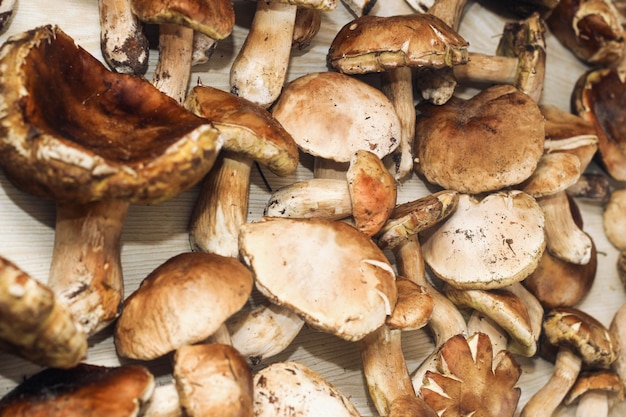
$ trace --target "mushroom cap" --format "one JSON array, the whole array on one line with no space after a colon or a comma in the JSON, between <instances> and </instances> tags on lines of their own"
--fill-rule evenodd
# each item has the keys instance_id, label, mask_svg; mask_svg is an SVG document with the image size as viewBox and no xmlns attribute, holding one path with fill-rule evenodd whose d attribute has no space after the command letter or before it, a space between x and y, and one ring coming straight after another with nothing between
<instances>
[{"instance_id":1,"label":"mushroom cap","mask_svg":"<svg viewBox=\"0 0 626 417\"><path fill-rule=\"evenodd\" d=\"M518 190L491 193L481 199L465 194L460 194L456 210L443 222L425 231L422 247L424 259L435 275L455 288L464 289L489 289L500 288L523 280L535 269L546 246L543 212L533 197Z\"/></svg>"},{"instance_id":2,"label":"mushroom cap","mask_svg":"<svg viewBox=\"0 0 626 417\"><path fill-rule=\"evenodd\" d=\"M400 123L392 103L381 91L361 80L337 72L320 72L305 75L297 78L287 84L272 110L273 115L292 136L302 151L312 155L340 162L348 162L354 153L361 149L367 150L382 158L393 151L399 144L400 136Z\"/></svg>"},{"instance_id":3,"label":"mushroom cap","mask_svg":"<svg viewBox=\"0 0 626 417\"><path fill-rule=\"evenodd\" d=\"M343 26L332 41L327 58L330 66L345 74L359 74L382 71L403 66L441 68L465 63L468 59L468 42L441 19L429 13L415 13L411 14L384 17L370 15L360 16Z\"/></svg>"},{"instance_id":4,"label":"mushroom cap","mask_svg":"<svg viewBox=\"0 0 626 417\"><path fill-rule=\"evenodd\" d=\"M530 177L519 186L521 190L536 198L556 193L560 191L564 191L578 181L582 172L580 159L574 154L562 152L557 152L553 153L545 153L539 160L537 167Z\"/></svg>"},{"instance_id":5,"label":"mushroom cap","mask_svg":"<svg viewBox=\"0 0 626 417\"><path fill-rule=\"evenodd\" d=\"M0 327L0 348L25 358L39 365L61 368L73 367L87 356L87 335L77 327L68 309L59 301L52 290L27 274L10 261L0 257Z\"/></svg>"},{"instance_id":6,"label":"mushroom cap","mask_svg":"<svg viewBox=\"0 0 626 417\"><path fill-rule=\"evenodd\" d=\"M416 127L415 151L418 162L415 166L416 171L429 181L442 187L470 194L476 194L500 189L518 184L527 179L534 171L544 151L544 118L537 104L527 95L510 85L497 85L487 88L468 100L454 97L442 106L425 103L418 105L419 114Z\"/></svg>"},{"instance_id":7,"label":"mushroom cap","mask_svg":"<svg viewBox=\"0 0 626 417\"><path fill-rule=\"evenodd\" d=\"M24 381L0 400L0 416L36 416L40 415L66 417L92 416L97 417L132 417L138 415L141 407L149 400L154 390L154 377L147 368L139 365L128 365L113 367L98 366L81 363L70 369L47 368Z\"/></svg>"},{"instance_id":8,"label":"mushroom cap","mask_svg":"<svg viewBox=\"0 0 626 417\"><path fill-rule=\"evenodd\" d=\"M221 344L204 343L195 345L188 345L180 347L174 355L174 368L173 373L182 408L188 417L203 416L221 416L225 417L248 416L252 415L253 403L253 379L251 371L244 357L232 346Z\"/></svg>"},{"instance_id":9,"label":"mushroom cap","mask_svg":"<svg viewBox=\"0 0 626 417\"><path fill-rule=\"evenodd\" d=\"M184 105L194 113L211 121L224 137L224 149L239 153L247 156L267 167L274 173L281 176L289 175L295 171L298 165L299 157L298 149L294 140L273 115L261 106L242 97L208 86L196 86L189 92Z\"/></svg>"},{"instance_id":10,"label":"mushroom cap","mask_svg":"<svg viewBox=\"0 0 626 417\"><path fill-rule=\"evenodd\" d=\"M171 198L198 182L211 167L222 143L217 131L207 120L191 114L145 80L131 75L113 73L57 27L48 25L12 37L2 46L0 62L4 69L0 75L0 89L4 92L0 107L0 163L9 179L21 190L44 197L81 203L106 199L125 200L138 203L154 203Z\"/></svg>"},{"instance_id":11,"label":"mushroom cap","mask_svg":"<svg viewBox=\"0 0 626 417\"><path fill-rule=\"evenodd\" d=\"M411 330L417 330L427 325L433 312L435 302L426 288L406 278L398 276L396 282L398 297L392 313L386 321L387 326L392 329Z\"/></svg>"},{"instance_id":12,"label":"mushroom cap","mask_svg":"<svg viewBox=\"0 0 626 417\"><path fill-rule=\"evenodd\" d=\"M618 401L623 401L624 397L624 386L618 374L610 370L603 369L595 371L587 371L580 374L568 393L564 400L565 405L569 405L573 403L586 393L595 391L605 393L617 397Z\"/></svg>"},{"instance_id":13,"label":"mushroom cap","mask_svg":"<svg viewBox=\"0 0 626 417\"><path fill-rule=\"evenodd\" d=\"M240 233L240 256L254 271L256 288L273 302L290 308L303 318L311 327L328 332L349 341L359 340L382 325L396 304L397 294L394 271L383 252L364 234L346 223L322 219L266 218L262 221L244 224Z\"/></svg>"},{"instance_id":14,"label":"mushroom cap","mask_svg":"<svg viewBox=\"0 0 626 417\"><path fill-rule=\"evenodd\" d=\"M617 354L617 345L614 337L605 326L592 316L580 309L569 307L558 307L548 311L544 317L543 328L543 334L549 344L556 346L564 346L573 350L587 366L605 368L615 361Z\"/></svg>"},{"instance_id":15,"label":"mushroom cap","mask_svg":"<svg viewBox=\"0 0 626 417\"><path fill-rule=\"evenodd\" d=\"M591 69L580 75L572 91L571 103L575 113L584 119L592 123L598 137L598 150L601 162L610 176L617 180L626 181L626 154L623 149L626 141L626 126L623 122L624 118L622 109L626 107L626 96L624 92L626 85L623 78L623 74L618 70L613 68L602 68L600 69Z\"/></svg>"},{"instance_id":16,"label":"mushroom cap","mask_svg":"<svg viewBox=\"0 0 626 417\"><path fill-rule=\"evenodd\" d=\"M117 352L124 357L147 360L157 358L184 345L200 342L215 332L227 319L244 305L251 293L253 282L252 272L236 259L215 254L200 252L189 252L177 255L169 259L154 270L144 279L138 289L125 300L114 331L114 339Z\"/></svg>"},{"instance_id":17,"label":"mushroom cap","mask_svg":"<svg viewBox=\"0 0 626 417\"><path fill-rule=\"evenodd\" d=\"M626 251L626 221L624 221L624 214L626 211L626 189L619 189L613 191L610 196L609 200L604 209L602 217L603 227L606 236L611 244L620 251Z\"/></svg>"},{"instance_id":18,"label":"mushroom cap","mask_svg":"<svg viewBox=\"0 0 626 417\"><path fill-rule=\"evenodd\" d=\"M235 21L234 7L231 0L177 0L173 1L131 0L132 10L139 19L145 22L157 24L169 23L187 26L212 38L218 40L228 37L232 32Z\"/></svg>"}]
</instances>

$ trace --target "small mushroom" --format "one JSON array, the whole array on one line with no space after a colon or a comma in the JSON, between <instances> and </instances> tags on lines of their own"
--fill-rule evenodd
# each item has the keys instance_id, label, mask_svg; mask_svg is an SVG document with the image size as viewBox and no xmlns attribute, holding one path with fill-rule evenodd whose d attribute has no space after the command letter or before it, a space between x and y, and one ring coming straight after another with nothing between
<instances>
[{"instance_id":1,"label":"small mushroom","mask_svg":"<svg viewBox=\"0 0 626 417\"><path fill-rule=\"evenodd\" d=\"M296 12L296 16L294 24L294 29L292 39L292 47L301 50L307 49L309 47L312 40L320 30L321 26L323 11L318 9L299 7Z\"/></svg>"},{"instance_id":2,"label":"small mushroom","mask_svg":"<svg viewBox=\"0 0 626 417\"><path fill-rule=\"evenodd\" d=\"M235 258L201 252L190 252L177 255L169 259L151 272L142 282L139 288L126 299L114 330L114 340L117 353L123 357L145 360L155 359L181 347L203 341L217 331L231 315L243 306L251 293L253 282L252 273Z\"/></svg>"},{"instance_id":3,"label":"small mushroom","mask_svg":"<svg viewBox=\"0 0 626 417\"><path fill-rule=\"evenodd\" d=\"M521 417L534 417L551 416L575 382L584 364L593 367L608 367L617 358L616 343L611 333L598 320L581 310L574 308L563 307L549 310L544 318L543 331L547 343L558 348L554 369L550 379L538 391L534 393L521 411Z\"/></svg>"},{"instance_id":4,"label":"small mushroom","mask_svg":"<svg viewBox=\"0 0 626 417\"><path fill-rule=\"evenodd\" d=\"M148 369L139 365L129 365L106 367L81 363L69 369L47 368L30 377L0 399L0 416L39 416L78 417L87 415L97 417L131 417L139 415L146 402L151 398L155 386L154 377Z\"/></svg>"},{"instance_id":5,"label":"small mushroom","mask_svg":"<svg viewBox=\"0 0 626 417\"><path fill-rule=\"evenodd\" d=\"M564 401L566 405L571 405L577 403L576 408L576 416L587 416L591 415L599 417L608 416L609 410L613 401L620 402L624 400L624 386L619 376L615 373L609 370L600 370L596 371L582 372L568 393Z\"/></svg>"}]
</instances>

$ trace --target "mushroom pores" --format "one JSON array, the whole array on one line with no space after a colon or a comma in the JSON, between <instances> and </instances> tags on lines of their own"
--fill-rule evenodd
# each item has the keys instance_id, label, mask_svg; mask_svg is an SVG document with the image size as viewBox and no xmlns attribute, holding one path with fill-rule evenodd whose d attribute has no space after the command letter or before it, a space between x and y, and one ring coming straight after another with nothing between
<instances>
[{"instance_id":1,"label":"mushroom pores","mask_svg":"<svg viewBox=\"0 0 626 417\"><path fill-rule=\"evenodd\" d=\"M57 26L46 25L10 38L0 50L0 90L3 96L0 107L0 164L12 182L24 191L47 198L85 202L107 199L124 199L133 202L151 203L171 198L198 182L210 168L221 146L219 133L208 121L189 112L141 78L109 71L102 63L79 46Z\"/></svg>"}]
</instances>

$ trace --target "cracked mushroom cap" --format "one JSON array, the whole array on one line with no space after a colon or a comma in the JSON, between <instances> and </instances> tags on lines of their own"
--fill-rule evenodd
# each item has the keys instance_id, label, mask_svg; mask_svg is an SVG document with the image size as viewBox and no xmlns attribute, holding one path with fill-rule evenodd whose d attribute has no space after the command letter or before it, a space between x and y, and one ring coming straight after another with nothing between
<instances>
[{"instance_id":1,"label":"cracked mushroom cap","mask_svg":"<svg viewBox=\"0 0 626 417\"><path fill-rule=\"evenodd\" d=\"M413 14L390 16L386 17L369 15L361 16L346 24L337 34L331 44L327 58L330 66L346 74L360 74L383 71L403 66L416 67L442 68L465 63L468 59L468 42L441 19L429 13L413 13Z\"/></svg>"},{"instance_id":2,"label":"cracked mushroom cap","mask_svg":"<svg viewBox=\"0 0 626 417\"><path fill-rule=\"evenodd\" d=\"M220 40L229 36L232 32L235 21L235 15L232 0L189 0L165 1L143 0L131 0L132 9L139 19L145 22L157 24L169 23L183 25L205 34L214 40Z\"/></svg>"},{"instance_id":3,"label":"cracked mushroom cap","mask_svg":"<svg viewBox=\"0 0 626 417\"><path fill-rule=\"evenodd\" d=\"M81 363L70 369L47 368L24 381L0 400L0 416L30 416L73 417L89 416L98 417L133 417L138 415L142 407L151 397L155 387L154 377L147 368L139 365L128 365L113 367L99 366Z\"/></svg>"},{"instance_id":4,"label":"cracked mushroom cap","mask_svg":"<svg viewBox=\"0 0 626 417\"><path fill-rule=\"evenodd\" d=\"M0 88L3 98L0 108L0 163L9 179L21 190L43 197L80 203L106 199L126 200L137 203L155 203L173 197L198 182L211 167L221 145L217 130L207 121L188 112L145 80L134 76L110 72L100 61L75 44L73 40L56 26L47 25L12 37L4 44L0 53L0 64L3 68L0 78Z\"/></svg>"},{"instance_id":5,"label":"cracked mushroom cap","mask_svg":"<svg viewBox=\"0 0 626 417\"><path fill-rule=\"evenodd\" d=\"M489 194L481 199L467 194L460 194L456 210L444 221L425 232L422 247L424 259L435 275L457 289L490 289L501 288L523 280L535 269L546 246L543 211L533 197L520 191L513 190Z\"/></svg>"},{"instance_id":6,"label":"cracked mushroom cap","mask_svg":"<svg viewBox=\"0 0 626 417\"><path fill-rule=\"evenodd\" d=\"M159 266L144 279L138 289L125 300L114 331L115 346L119 355L123 357L146 360L155 359L183 346L204 340L216 331L227 319L244 305L251 293L253 282L252 273L236 259L203 252L189 252L174 256Z\"/></svg>"},{"instance_id":7,"label":"cracked mushroom cap","mask_svg":"<svg viewBox=\"0 0 626 417\"><path fill-rule=\"evenodd\" d=\"M471 194L493 191L521 183L533 173L544 151L544 118L537 104L527 95L510 85L496 85L482 91L469 99L453 98L443 105L425 103L418 105L419 114L417 122L414 148L418 162L414 169L430 182L445 188Z\"/></svg>"},{"instance_id":8,"label":"cracked mushroom cap","mask_svg":"<svg viewBox=\"0 0 626 417\"><path fill-rule=\"evenodd\" d=\"M0 327L0 348L27 359L39 365L61 368L69 368L78 364L87 355L87 335L77 327L70 313L62 303L58 301L53 291L4 258L0 257Z\"/></svg>"},{"instance_id":9,"label":"cracked mushroom cap","mask_svg":"<svg viewBox=\"0 0 626 417\"><path fill-rule=\"evenodd\" d=\"M245 263L254 271L256 288L276 304L283 305L293 310L311 326L349 341L359 340L382 325L396 304L397 294L394 271L384 253L364 234L346 223L322 219L265 218L265 220L242 225L240 236L240 254Z\"/></svg>"},{"instance_id":10,"label":"cracked mushroom cap","mask_svg":"<svg viewBox=\"0 0 626 417\"><path fill-rule=\"evenodd\" d=\"M294 140L273 115L261 106L242 97L208 86L197 86L192 88L186 99L185 106L194 113L211 121L224 137L224 149L248 156L262 165L267 166L275 175L286 176L296 171L299 159L298 149Z\"/></svg>"},{"instance_id":11,"label":"cracked mushroom cap","mask_svg":"<svg viewBox=\"0 0 626 417\"><path fill-rule=\"evenodd\" d=\"M273 107L272 114L293 137L300 149L311 155L340 162L348 162L355 152L362 149L372 152L381 159L395 149L399 145L400 131L400 123L392 103L380 90L356 78L336 72L321 72L308 74L295 79L287 84Z\"/></svg>"}]
</instances>

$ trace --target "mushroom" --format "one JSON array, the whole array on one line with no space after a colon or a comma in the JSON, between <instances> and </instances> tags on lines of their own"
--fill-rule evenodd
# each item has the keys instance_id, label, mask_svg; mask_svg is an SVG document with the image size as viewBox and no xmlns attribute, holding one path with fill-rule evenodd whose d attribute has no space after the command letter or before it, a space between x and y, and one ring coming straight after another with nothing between
<instances>
[{"instance_id":1,"label":"mushroom","mask_svg":"<svg viewBox=\"0 0 626 417\"><path fill-rule=\"evenodd\" d=\"M5 32L10 25L15 11L16 10L17 0L3 0L0 4L0 33Z\"/></svg>"},{"instance_id":2,"label":"mushroom","mask_svg":"<svg viewBox=\"0 0 626 417\"><path fill-rule=\"evenodd\" d=\"M590 0L582 2L567 0L561 0L552 10L546 21L551 32L559 42L567 48L579 59L589 65L601 67L612 67L623 58L624 40L620 14L610 0Z\"/></svg>"},{"instance_id":3,"label":"mushroom","mask_svg":"<svg viewBox=\"0 0 626 417\"><path fill-rule=\"evenodd\" d=\"M543 212L533 197L518 190L512 190L488 194L483 198L460 193L456 210L443 222L428 230L424 237L422 245L424 259L435 275L457 289L490 289L501 288L523 280L535 269L545 248L544 221Z\"/></svg>"},{"instance_id":4,"label":"mushroom","mask_svg":"<svg viewBox=\"0 0 626 417\"><path fill-rule=\"evenodd\" d=\"M323 10L318 9L299 7L296 11L296 16L294 24L294 29L292 39L292 47L301 50L308 48L312 40L317 34L321 27Z\"/></svg>"},{"instance_id":5,"label":"mushroom","mask_svg":"<svg viewBox=\"0 0 626 417\"><path fill-rule=\"evenodd\" d=\"M30 377L0 399L0 416L33 416L37 415L75 417L87 415L97 417L130 417L137 416L154 391L154 377L148 369L139 365L128 365L109 367L81 363L69 369L47 368Z\"/></svg>"},{"instance_id":6,"label":"mushroom","mask_svg":"<svg viewBox=\"0 0 626 417\"><path fill-rule=\"evenodd\" d=\"M181 409L179 396L174 383L169 383L156 386L151 397L143 409L142 413L142 417L185 417L182 408Z\"/></svg>"},{"instance_id":7,"label":"mushroom","mask_svg":"<svg viewBox=\"0 0 626 417\"><path fill-rule=\"evenodd\" d=\"M545 316L543 324L543 334L550 345L558 347L553 373L544 386L534 393L521 411L521 417L531 417L551 416L570 390L579 374L583 364L593 367L608 367L617 358L616 343L608 329L593 317L581 310L574 308L562 307L549 310Z\"/></svg>"},{"instance_id":8,"label":"mushroom","mask_svg":"<svg viewBox=\"0 0 626 417\"><path fill-rule=\"evenodd\" d=\"M335 10L339 0L264 0L257 2L257 6L252 23L245 40L230 68L230 84L232 93L245 98L267 109L278 98L285 83L287 71L289 64L297 7L305 7L329 11Z\"/></svg>"},{"instance_id":9,"label":"mushroom","mask_svg":"<svg viewBox=\"0 0 626 417\"><path fill-rule=\"evenodd\" d=\"M342 2L347 9L354 15L358 17L358 16L367 15L376 4L378 3L377 0L342 0Z\"/></svg>"},{"instance_id":10,"label":"mushroom","mask_svg":"<svg viewBox=\"0 0 626 417\"><path fill-rule=\"evenodd\" d=\"M100 42L102 55L106 63L116 72L138 75L144 75L148 69L149 49L148 40L143 31L143 26L141 22L133 12L130 0L98 0L100 24Z\"/></svg>"},{"instance_id":11,"label":"mushroom","mask_svg":"<svg viewBox=\"0 0 626 417\"><path fill-rule=\"evenodd\" d=\"M0 257L0 318L0 348L27 359L39 365L61 368L71 368L85 358L87 353L87 337L77 326L65 305L58 301L53 291L29 275L7 259Z\"/></svg>"},{"instance_id":12,"label":"mushroom","mask_svg":"<svg viewBox=\"0 0 626 417\"><path fill-rule=\"evenodd\" d=\"M253 408L253 377L244 357L234 348L228 345L207 343L203 344L181 346L174 355L174 377L180 400L180 404L186 416L220 416L227 417L252 416Z\"/></svg>"},{"instance_id":13,"label":"mushroom","mask_svg":"<svg viewBox=\"0 0 626 417\"><path fill-rule=\"evenodd\" d=\"M483 90L467 100L455 97L439 107L429 103L418 104L419 116L417 121L415 143L416 162L415 170L432 183L464 193L475 194L493 191L516 185L526 180L534 171L544 151L545 130L543 116L537 104L527 95L510 85L496 85Z\"/></svg>"},{"instance_id":14,"label":"mushroom","mask_svg":"<svg viewBox=\"0 0 626 417\"><path fill-rule=\"evenodd\" d=\"M85 333L93 334L115 320L122 297L122 279L119 238L129 203L158 203L173 197L197 183L211 167L222 144L217 131L207 121L188 112L145 80L131 75L112 73L56 26L42 26L10 38L2 47L0 86L4 92L0 110L0 163L8 179L20 190L45 198L56 200L57 222L50 274L48 284L56 293L60 302L67 303L74 318Z\"/></svg>"},{"instance_id":15,"label":"mushroom","mask_svg":"<svg viewBox=\"0 0 626 417\"><path fill-rule=\"evenodd\" d=\"M173 3L166 1L130 0L133 13L143 22L159 25L159 58L153 76L152 83L160 90L182 104L187 94L189 81L194 40L194 31L200 32L215 40L220 40L230 36L234 26L234 9L231 0L214 0L210 1L194 0Z\"/></svg>"},{"instance_id":16,"label":"mushroom","mask_svg":"<svg viewBox=\"0 0 626 417\"><path fill-rule=\"evenodd\" d=\"M270 196L264 212L265 216L272 217L303 218L320 217L337 220L352 216L357 229L369 236L375 235L385 223L396 203L397 192L395 180L383 164L379 157L367 150L357 150L350 159L350 165L347 171L345 179L337 179L315 178L297 182L279 189Z\"/></svg>"},{"instance_id":17,"label":"mushroom","mask_svg":"<svg viewBox=\"0 0 626 417\"><path fill-rule=\"evenodd\" d=\"M367 236L348 224L324 219L300 219L264 218L263 220L244 224L241 229L240 240L240 254L243 260L254 272L256 288L272 302L292 309L313 328L333 334L345 340L358 341L381 326L393 309L397 299L397 291L395 283L395 274L385 255ZM296 276L298 285L293 285Z\"/></svg>"},{"instance_id":18,"label":"mushroom","mask_svg":"<svg viewBox=\"0 0 626 417\"><path fill-rule=\"evenodd\" d=\"M219 131L224 140L224 150L220 154L216 163L204 180L190 219L190 240L193 249L200 250L227 256L238 257L238 236L241 225L247 221L250 174L254 161L266 166L276 175L287 176L296 170L299 159L298 150L293 138L274 116L261 107L246 99L208 86L196 86L190 92L185 102L186 108L198 115L208 118Z\"/></svg>"},{"instance_id":19,"label":"mushroom","mask_svg":"<svg viewBox=\"0 0 626 417\"><path fill-rule=\"evenodd\" d=\"M413 158L412 144L415 132L415 113L413 93L412 68L430 68L441 69L467 62L467 42L442 20L430 14L415 13L406 15L384 16L361 16L344 25L335 36L329 49L327 59L330 66L345 74L360 74L376 72L386 72L387 78L384 83L387 87L387 93L394 105L401 124L401 132L399 153L394 153L392 159L394 176L399 180L411 173Z\"/></svg>"},{"instance_id":20,"label":"mushroom","mask_svg":"<svg viewBox=\"0 0 626 417\"><path fill-rule=\"evenodd\" d=\"M626 207L626 189L617 189L612 192L608 202L604 208L602 218L603 229L607 238L611 244L621 252L626 251L626 239L624 235L626 231L626 222L624 221L623 214Z\"/></svg>"},{"instance_id":21,"label":"mushroom","mask_svg":"<svg viewBox=\"0 0 626 417\"><path fill-rule=\"evenodd\" d=\"M564 401L567 406L576 403L576 416L587 416L591 415L599 417L607 416L611 405L611 401L621 402L624 398L624 386L619 376L615 373L609 370L600 370L589 372L582 372L568 393Z\"/></svg>"},{"instance_id":22,"label":"mushroom","mask_svg":"<svg viewBox=\"0 0 626 417\"><path fill-rule=\"evenodd\" d=\"M253 280L251 272L235 258L201 252L186 252L172 257L155 269L144 279L139 287L124 302L123 308L114 330L114 340L117 353L123 357L144 360L155 359L184 346L200 342L206 339L218 330L225 320L244 305L252 290Z\"/></svg>"}]
</instances>

